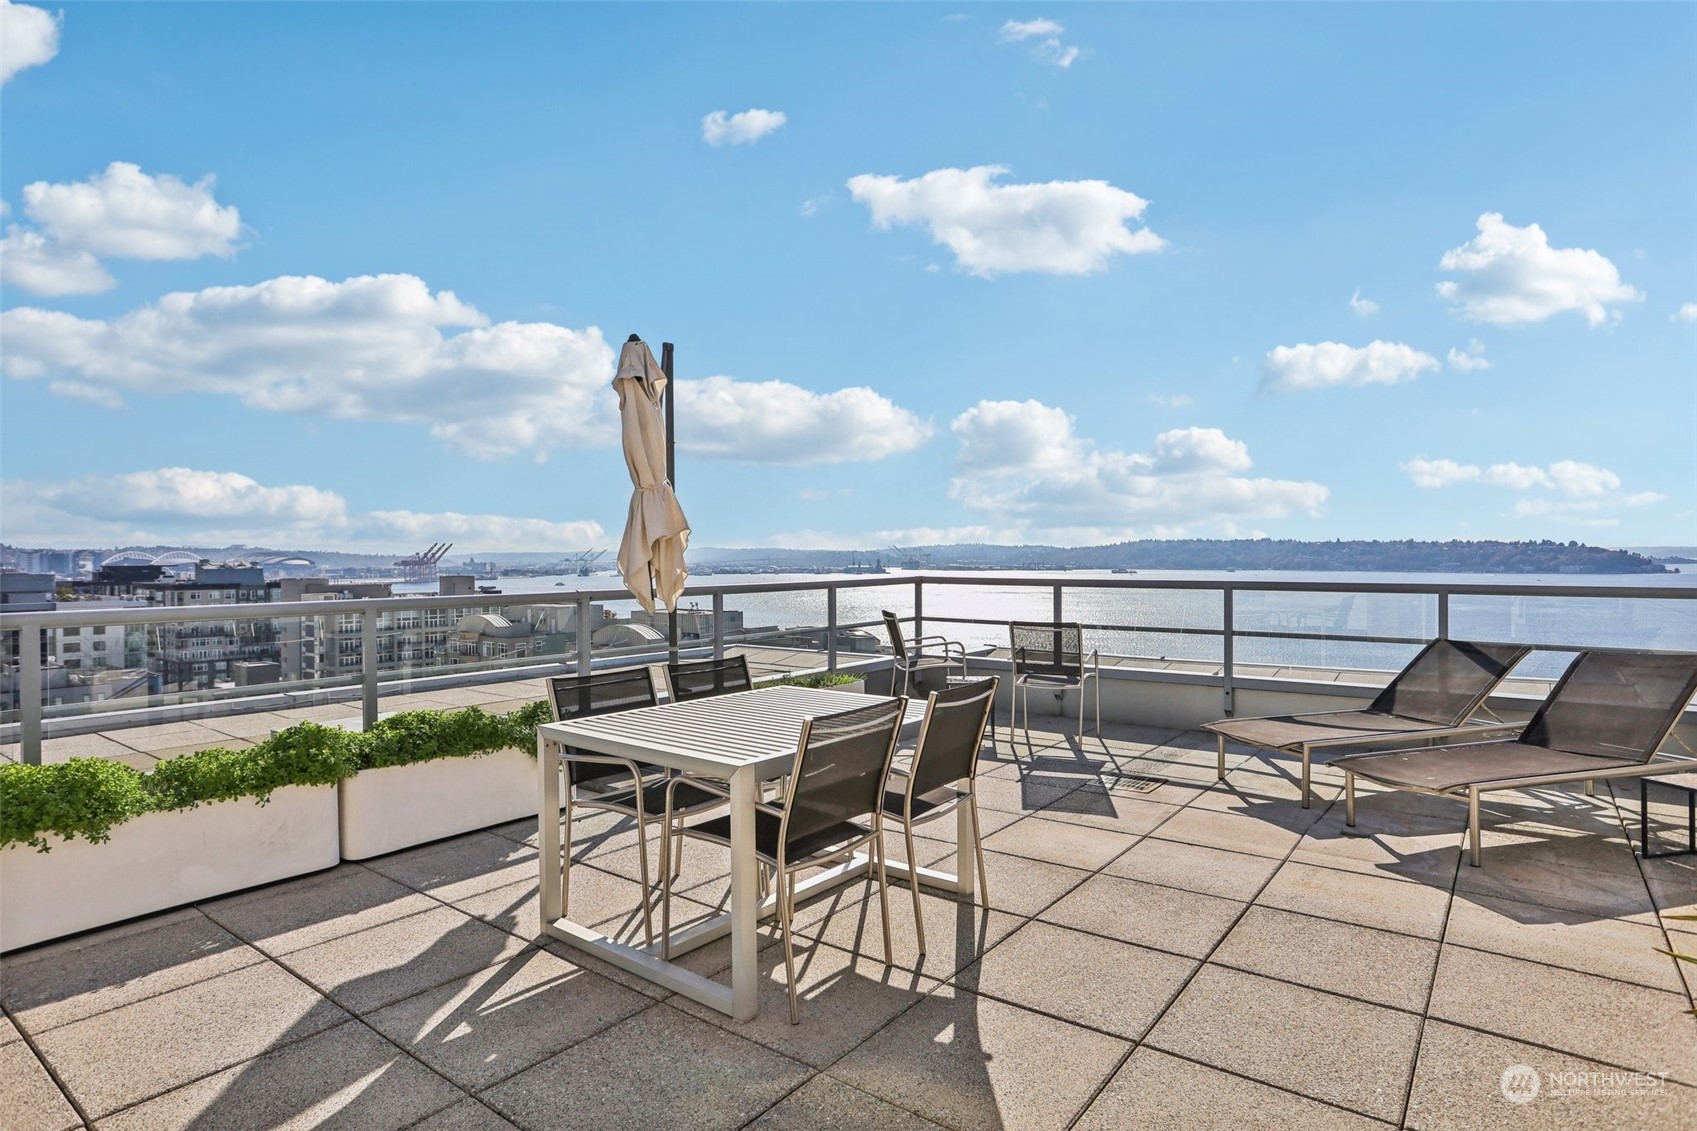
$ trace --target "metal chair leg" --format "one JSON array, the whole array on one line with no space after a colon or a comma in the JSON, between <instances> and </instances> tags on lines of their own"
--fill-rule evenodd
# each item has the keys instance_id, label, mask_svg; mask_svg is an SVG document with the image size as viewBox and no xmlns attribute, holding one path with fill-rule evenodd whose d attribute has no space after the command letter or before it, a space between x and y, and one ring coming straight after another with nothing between
<instances>
[{"instance_id":1,"label":"metal chair leg","mask_svg":"<svg viewBox=\"0 0 1697 1131\"><path fill-rule=\"evenodd\" d=\"M1481 839L1479 805L1479 791L1477 787L1469 787L1468 799L1469 821L1470 865L1476 867L1481 867Z\"/></svg>"},{"instance_id":2,"label":"metal chair leg","mask_svg":"<svg viewBox=\"0 0 1697 1131\"><path fill-rule=\"evenodd\" d=\"M798 998L793 948L793 914L794 878L792 873L784 872L778 876L778 899L780 914L781 930L785 952L787 983L791 1025L799 1024Z\"/></svg>"},{"instance_id":3,"label":"metal chair leg","mask_svg":"<svg viewBox=\"0 0 1697 1131\"><path fill-rule=\"evenodd\" d=\"M983 845L975 794L968 797L968 801L974 839L974 846L978 867L978 887L981 894L983 905L987 910L990 906L987 890L987 876Z\"/></svg>"},{"instance_id":4,"label":"metal chair leg","mask_svg":"<svg viewBox=\"0 0 1697 1131\"><path fill-rule=\"evenodd\" d=\"M652 917L650 903L650 876L648 867L646 827L648 822L642 806L641 783L639 780L635 800L637 814L636 818L639 854L639 868L641 887L641 899L646 945L651 947L654 943ZM666 861L663 855L659 862L662 872L666 866Z\"/></svg>"},{"instance_id":5,"label":"metal chair leg","mask_svg":"<svg viewBox=\"0 0 1697 1131\"><path fill-rule=\"evenodd\" d=\"M1217 780L1224 781L1226 777L1226 764L1225 739L1224 735L1217 735Z\"/></svg>"},{"instance_id":6,"label":"metal chair leg","mask_svg":"<svg viewBox=\"0 0 1697 1131\"><path fill-rule=\"evenodd\" d=\"M1346 826L1354 827L1356 822L1355 802L1356 804L1355 777L1354 771L1345 769Z\"/></svg>"},{"instance_id":7,"label":"metal chair leg","mask_svg":"<svg viewBox=\"0 0 1697 1131\"><path fill-rule=\"evenodd\" d=\"M1302 761L1301 772L1301 807L1308 810L1312 805L1311 782L1311 755L1309 746L1305 743L1301 747L1301 757Z\"/></svg>"},{"instance_id":8,"label":"metal chair leg","mask_svg":"<svg viewBox=\"0 0 1697 1131\"><path fill-rule=\"evenodd\" d=\"M911 823L904 821L903 829L909 874L909 883L912 899L918 943L918 953L924 955L926 948L919 887L918 866Z\"/></svg>"},{"instance_id":9,"label":"metal chair leg","mask_svg":"<svg viewBox=\"0 0 1697 1131\"><path fill-rule=\"evenodd\" d=\"M877 875L879 887L886 966L893 965L893 950L891 938L890 913L887 889L887 877L881 826L872 843L876 845L877 857Z\"/></svg>"}]
</instances>

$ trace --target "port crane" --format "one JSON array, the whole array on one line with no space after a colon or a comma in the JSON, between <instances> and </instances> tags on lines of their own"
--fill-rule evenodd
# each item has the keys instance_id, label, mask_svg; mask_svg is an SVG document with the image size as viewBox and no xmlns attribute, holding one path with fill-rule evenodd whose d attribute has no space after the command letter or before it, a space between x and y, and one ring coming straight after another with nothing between
<instances>
[{"instance_id":1,"label":"port crane","mask_svg":"<svg viewBox=\"0 0 1697 1131\"><path fill-rule=\"evenodd\" d=\"M392 564L401 571L401 580L405 582L428 581L437 577L439 572L439 563L452 546L451 542L433 543L426 551L398 560Z\"/></svg>"}]
</instances>

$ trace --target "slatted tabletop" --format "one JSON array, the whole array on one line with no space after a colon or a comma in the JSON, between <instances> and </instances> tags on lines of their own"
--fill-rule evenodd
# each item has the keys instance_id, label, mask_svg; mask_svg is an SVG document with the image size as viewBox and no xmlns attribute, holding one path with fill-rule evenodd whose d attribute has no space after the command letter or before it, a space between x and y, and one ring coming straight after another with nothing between
<instances>
[{"instance_id":1,"label":"slatted tabletop","mask_svg":"<svg viewBox=\"0 0 1697 1131\"><path fill-rule=\"evenodd\" d=\"M754 765L774 776L783 773L793 755L805 719L873 705L876 700L863 694L792 686L777 686L548 724L539 727L540 737L588 751L633 759L723 779L738 768ZM924 718L925 700L909 699L903 729L915 726Z\"/></svg>"}]
</instances>

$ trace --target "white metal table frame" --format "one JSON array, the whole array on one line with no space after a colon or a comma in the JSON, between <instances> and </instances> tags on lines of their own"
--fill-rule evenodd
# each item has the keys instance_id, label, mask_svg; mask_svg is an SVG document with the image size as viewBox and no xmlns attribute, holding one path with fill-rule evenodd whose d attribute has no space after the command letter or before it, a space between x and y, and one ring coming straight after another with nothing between
<instances>
[{"instance_id":1,"label":"white metal table frame","mask_svg":"<svg viewBox=\"0 0 1697 1131\"><path fill-rule=\"evenodd\" d=\"M791 768L804 719L867 706L865 695L791 686L779 686L548 724L538 727L540 912L544 933L743 1022L757 1016L759 986L757 923L776 911L776 896L759 899L754 838L754 808L762 782L785 775ZM730 934L732 954L729 987L661 958L662 939L650 947L629 945L564 917L566 875L560 824L562 747L633 759L729 783L731 794L731 891L729 912L676 930L670 939L670 955L676 957ZM967 805L957 813L957 873L953 875L896 861L887 863L888 874L968 896L974 892L975 841ZM865 874L870 860L858 852L841 864L824 870L798 885L798 898L824 887L846 883ZM903 731L916 730L924 714L924 701L909 701Z\"/></svg>"}]
</instances>

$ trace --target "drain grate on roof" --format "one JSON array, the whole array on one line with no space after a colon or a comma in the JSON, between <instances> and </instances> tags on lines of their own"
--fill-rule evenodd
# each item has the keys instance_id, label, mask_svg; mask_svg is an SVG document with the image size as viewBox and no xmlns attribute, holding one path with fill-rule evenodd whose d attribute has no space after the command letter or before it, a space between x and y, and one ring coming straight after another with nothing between
<instances>
[{"instance_id":1,"label":"drain grate on roof","mask_svg":"<svg viewBox=\"0 0 1697 1131\"><path fill-rule=\"evenodd\" d=\"M1167 779L1159 777L1151 777L1136 775L1119 777L1115 780L1113 788L1139 793L1150 793L1167 783Z\"/></svg>"}]
</instances>

